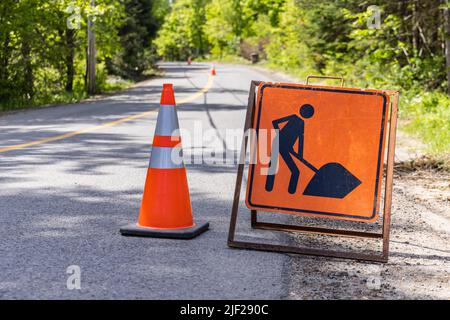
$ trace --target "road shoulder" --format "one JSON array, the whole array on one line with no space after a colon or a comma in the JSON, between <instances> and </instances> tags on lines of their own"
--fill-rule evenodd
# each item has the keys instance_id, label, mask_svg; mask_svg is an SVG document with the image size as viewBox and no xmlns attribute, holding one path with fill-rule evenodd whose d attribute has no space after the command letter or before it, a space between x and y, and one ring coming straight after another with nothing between
<instances>
[{"instance_id":1,"label":"road shoulder","mask_svg":"<svg viewBox=\"0 0 450 320\"><path fill-rule=\"evenodd\" d=\"M288 299L450 299L450 172L440 169L427 154L425 145L399 129L396 149L393 199L390 261L386 264L376 264L325 258L292 255L289 276L289 292ZM366 248L377 249L374 243L364 243L323 236L314 237L302 234L293 234L295 244L299 246L313 246L330 249L337 248L358 250L362 251ZM302 82L297 79L284 74L263 68L250 66L263 74L289 82ZM331 227L341 227L347 223L321 221ZM295 219L308 223L312 221L300 218Z\"/></svg>"}]
</instances>

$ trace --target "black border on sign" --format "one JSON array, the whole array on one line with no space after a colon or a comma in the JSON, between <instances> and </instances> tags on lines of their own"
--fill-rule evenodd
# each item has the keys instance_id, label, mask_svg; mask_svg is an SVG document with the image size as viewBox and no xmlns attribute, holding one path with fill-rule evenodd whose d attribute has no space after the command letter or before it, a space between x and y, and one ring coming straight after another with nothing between
<instances>
[{"instance_id":1,"label":"black border on sign","mask_svg":"<svg viewBox=\"0 0 450 320\"><path fill-rule=\"evenodd\" d=\"M276 88L300 90L319 91L343 93L352 94L373 95L381 96L383 99L383 108L379 143L379 147L377 168L375 186L373 210L372 215L369 217L356 216L343 213L323 212L320 211L306 210L291 208L279 207L263 205L254 205L251 201L255 164L251 164L248 198L247 201L252 207L260 209L271 209L289 211L312 214L351 218L361 220L371 220L376 216L377 210L377 197L379 185L380 172L383 159L380 158L383 152L383 143L387 101L386 94L378 92L334 89L321 88L303 87L285 85L267 84L263 84L260 90L261 96L259 100L257 121L256 124L256 132L258 139L259 131L259 127L261 115L263 97L264 89L269 87L272 88Z\"/></svg>"}]
</instances>

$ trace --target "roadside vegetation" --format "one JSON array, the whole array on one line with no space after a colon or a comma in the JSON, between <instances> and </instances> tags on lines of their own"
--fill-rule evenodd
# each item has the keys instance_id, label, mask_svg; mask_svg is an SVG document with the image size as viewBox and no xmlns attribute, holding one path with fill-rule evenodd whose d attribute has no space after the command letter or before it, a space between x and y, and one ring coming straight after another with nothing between
<instances>
[{"instance_id":1,"label":"roadside vegetation","mask_svg":"<svg viewBox=\"0 0 450 320\"><path fill-rule=\"evenodd\" d=\"M169 60L185 60L189 56L203 59L232 61L231 56L245 57L249 61L252 54L258 54L262 66L286 72L303 79L309 74L342 75L350 86L401 89L400 115L403 120L401 129L423 140L429 148L428 152L448 159L450 151L450 102L447 75L449 60L446 61L445 48L450 45L444 34L450 34L448 2L440 0L401 0L397 1L375 0L368 2L356 0L176 0L166 18L155 41L158 54Z\"/></svg>"},{"instance_id":2,"label":"roadside vegetation","mask_svg":"<svg viewBox=\"0 0 450 320\"><path fill-rule=\"evenodd\" d=\"M87 23L89 17L93 22L96 41L96 90L94 94L122 89L127 87L135 81L145 78L151 74L154 63L157 59L152 42L169 6L167 0L95 0L95 6L91 6L91 1L79 0L1 0L0 5L0 111L11 110L48 104L76 102L87 97Z\"/></svg>"},{"instance_id":3,"label":"roadside vegetation","mask_svg":"<svg viewBox=\"0 0 450 320\"><path fill-rule=\"evenodd\" d=\"M159 59L184 61L191 57L199 61L212 60L235 62L250 61L251 57L257 55L261 66L285 72L303 79L309 74L330 75L342 75L349 86L401 89L400 111L402 130L421 139L428 147L428 153L450 159L450 85L448 80L450 72L450 15L448 0L373 0L369 2L358 0L97 0L94 7L87 0L1 0L0 5L0 111L46 104L79 101L87 96L87 23L89 18L94 22L97 56L97 93L120 89L148 76Z\"/></svg>"}]
</instances>

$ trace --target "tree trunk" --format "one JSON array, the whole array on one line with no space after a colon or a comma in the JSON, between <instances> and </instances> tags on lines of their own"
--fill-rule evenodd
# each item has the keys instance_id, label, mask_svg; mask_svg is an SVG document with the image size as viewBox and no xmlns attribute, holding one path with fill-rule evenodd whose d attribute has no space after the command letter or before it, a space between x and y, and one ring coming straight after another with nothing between
<instances>
[{"instance_id":1,"label":"tree trunk","mask_svg":"<svg viewBox=\"0 0 450 320\"><path fill-rule=\"evenodd\" d=\"M419 50L419 34L417 25L419 20L418 15L418 8L417 8L419 5L418 0L413 0L412 3L412 45L414 50L417 51Z\"/></svg>"},{"instance_id":2,"label":"tree trunk","mask_svg":"<svg viewBox=\"0 0 450 320\"><path fill-rule=\"evenodd\" d=\"M7 34L3 41L2 48L0 54L0 81L5 81L4 84L8 78L8 67L10 51L9 46L10 39L9 34Z\"/></svg>"},{"instance_id":3,"label":"tree trunk","mask_svg":"<svg viewBox=\"0 0 450 320\"><path fill-rule=\"evenodd\" d=\"M444 26L445 46L446 67L447 75L447 89L449 96L450 94L450 9L445 7L444 12Z\"/></svg>"},{"instance_id":4,"label":"tree trunk","mask_svg":"<svg viewBox=\"0 0 450 320\"><path fill-rule=\"evenodd\" d=\"M31 48L27 39L23 39L22 41L21 50L22 57L24 64L24 91L27 95L27 99L31 100L33 98L34 94L34 80L32 64L31 59Z\"/></svg>"},{"instance_id":5,"label":"tree trunk","mask_svg":"<svg viewBox=\"0 0 450 320\"><path fill-rule=\"evenodd\" d=\"M66 59L66 77L67 77L65 89L68 93L73 91L74 69L74 58L75 46L74 42L75 30L71 29L67 29L66 34L66 44L67 48Z\"/></svg>"},{"instance_id":6,"label":"tree trunk","mask_svg":"<svg viewBox=\"0 0 450 320\"><path fill-rule=\"evenodd\" d=\"M96 53L95 42L94 23L91 17L88 20L88 41L87 64L87 90L90 95L96 93ZM90 4L93 8L95 5L95 0L91 0Z\"/></svg>"}]
</instances>

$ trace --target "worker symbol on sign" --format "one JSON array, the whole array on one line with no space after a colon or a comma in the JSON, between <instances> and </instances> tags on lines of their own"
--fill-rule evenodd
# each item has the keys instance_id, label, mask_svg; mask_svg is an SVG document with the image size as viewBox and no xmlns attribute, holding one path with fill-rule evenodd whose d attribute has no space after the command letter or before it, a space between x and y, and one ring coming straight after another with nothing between
<instances>
[{"instance_id":1,"label":"worker symbol on sign","mask_svg":"<svg viewBox=\"0 0 450 320\"><path fill-rule=\"evenodd\" d=\"M301 161L306 167L315 172L315 174L304 190L303 195L311 196L337 198L342 199L360 185L361 181L357 178L339 163L330 163L323 165L319 170L303 158L304 144L305 119L309 119L313 117L314 113L314 107L309 104L304 104L299 111L301 117L295 114L273 120L272 125L277 131L277 136L274 140L268 174L266 178L265 190L269 192L273 190L275 181L278 158L281 157L287 166L291 174L288 189L289 194L295 194L297 188L300 175L300 171L293 157ZM294 146L298 140L298 151L294 150ZM281 123L285 123L281 130L280 128Z\"/></svg>"}]
</instances>

